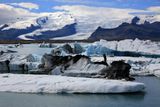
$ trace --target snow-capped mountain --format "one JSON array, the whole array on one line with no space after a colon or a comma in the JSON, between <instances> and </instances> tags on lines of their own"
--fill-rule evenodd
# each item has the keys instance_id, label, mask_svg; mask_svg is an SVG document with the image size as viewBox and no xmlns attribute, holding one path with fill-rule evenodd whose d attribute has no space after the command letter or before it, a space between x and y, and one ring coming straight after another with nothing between
<instances>
[{"instance_id":1,"label":"snow-capped mountain","mask_svg":"<svg viewBox=\"0 0 160 107\"><path fill-rule=\"evenodd\" d=\"M43 35L44 37L42 38L50 39L56 37L60 37L64 35L65 36L71 35L75 33L76 33L75 25L76 25L75 19L69 14L67 14L62 12L58 12L56 13L44 13L39 15L39 16L26 20L19 21L14 23L4 24L6 25L1 26L0 30L1 35L1 39L23 39L25 40L37 38L42 39L41 35ZM46 35L50 35L50 37L45 37L45 34ZM35 37L36 36L38 37Z\"/></svg>"},{"instance_id":2,"label":"snow-capped mountain","mask_svg":"<svg viewBox=\"0 0 160 107\"><path fill-rule=\"evenodd\" d=\"M55 12L53 13L42 13L37 15L37 16L26 19L27 20L20 19L17 21L0 25L0 39L3 40L15 40L19 39L28 40L38 40L61 39L68 39L72 40L83 39L88 39L93 32L100 26L104 28L113 28L117 27L124 22L131 23L131 21L133 17L125 18L124 18L120 20L109 18L102 18L98 16L77 16L68 12ZM138 24L145 23L145 21L152 22L158 21L159 18L156 16L151 16L141 15Z\"/></svg>"}]
</instances>

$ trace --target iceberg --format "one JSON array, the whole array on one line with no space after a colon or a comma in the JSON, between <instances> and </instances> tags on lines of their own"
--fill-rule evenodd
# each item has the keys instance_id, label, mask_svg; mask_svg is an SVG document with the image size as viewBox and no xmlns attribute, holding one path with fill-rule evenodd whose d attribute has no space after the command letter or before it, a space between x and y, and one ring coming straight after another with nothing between
<instances>
[{"instance_id":1,"label":"iceberg","mask_svg":"<svg viewBox=\"0 0 160 107\"><path fill-rule=\"evenodd\" d=\"M92 44L98 44L107 48L118 51L125 51L136 52L140 53L155 54L160 53L160 44L159 42L155 42L148 40L144 40L134 39L136 40L128 39L124 39L126 40L115 41L111 41L101 40L94 43Z\"/></svg>"},{"instance_id":2,"label":"iceberg","mask_svg":"<svg viewBox=\"0 0 160 107\"><path fill-rule=\"evenodd\" d=\"M41 60L41 56L34 54L22 55L15 53L6 53L0 56L0 62L1 62L0 66L0 70L1 74L3 72L11 72L16 73L20 72L19 73L24 71L28 72L28 70L30 70L38 68L39 63L40 65ZM7 65L6 61L9 61Z\"/></svg>"},{"instance_id":3,"label":"iceberg","mask_svg":"<svg viewBox=\"0 0 160 107\"><path fill-rule=\"evenodd\" d=\"M160 77L160 58L153 58L137 57L107 57L107 63L110 64L114 61L118 61L123 60L127 63L131 65L131 70L130 74L133 75L141 76L141 75L145 76L149 75L153 75L157 77ZM101 57L92 57L91 60L94 61L101 61L104 59Z\"/></svg>"},{"instance_id":4,"label":"iceberg","mask_svg":"<svg viewBox=\"0 0 160 107\"><path fill-rule=\"evenodd\" d=\"M155 63L157 64L151 64L147 66L147 70L149 71L154 75L158 77L160 77L160 63Z\"/></svg>"},{"instance_id":5,"label":"iceberg","mask_svg":"<svg viewBox=\"0 0 160 107\"><path fill-rule=\"evenodd\" d=\"M63 76L43 75L33 75L15 74L0 74L0 91L3 92L8 92L27 93L125 93L140 92L144 91L145 87L146 86L142 83L136 82L130 82L122 80L114 80L89 78L69 77Z\"/></svg>"},{"instance_id":6,"label":"iceberg","mask_svg":"<svg viewBox=\"0 0 160 107\"><path fill-rule=\"evenodd\" d=\"M154 74L156 77L160 77L160 69L156 71L155 70Z\"/></svg>"},{"instance_id":7,"label":"iceberg","mask_svg":"<svg viewBox=\"0 0 160 107\"><path fill-rule=\"evenodd\" d=\"M75 54L79 54L85 51L84 48L78 43L76 42L73 44L74 48L73 46L73 51Z\"/></svg>"},{"instance_id":8,"label":"iceberg","mask_svg":"<svg viewBox=\"0 0 160 107\"><path fill-rule=\"evenodd\" d=\"M111 55L113 50L110 49L104 46L103 46L99 43L95 43L88 45L86 49L86 52L83 53L88 56L99 55L108 54L106 55Z\"/></svg>"}]
</instances>

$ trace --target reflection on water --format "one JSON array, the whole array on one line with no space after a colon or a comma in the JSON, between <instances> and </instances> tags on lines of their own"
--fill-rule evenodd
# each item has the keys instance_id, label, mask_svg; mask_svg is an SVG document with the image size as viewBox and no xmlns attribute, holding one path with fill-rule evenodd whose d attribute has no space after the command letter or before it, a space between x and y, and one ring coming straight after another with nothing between
<instances>
[{"instance_id":1,"label":"reflection on water","mask_svg":"<svg viewBox=\"0 0 160 107\"><path fill-rule=\"evenodd\" d=\"M155 77L138 77L137 80L145 83L146 85L146 93L123 94L43 94L45 95L37 94L27 94L7 93L0 93L0 107L107 107L105 106L112 107L149 107L153 106L155 107L159 107L160 103L160 80Z\"/></svg>"},{"instance_id":2,"label":"reflection on water","mask_svg":"<svg viewBox=\"0 0 160 107\"><path fill-rule=\"evenodd\" d=\"M129 105L131 104L135 106L139 103L143 101L144 97L144 94L140 94L130 95L129 94L119 95L113 94L115 95L110 94L106 95L99 94L95 95L94 94L90 95L88 94L84 95L76 94L54 94L50 95L30 94L24 94L6 93L2 93L0 94L1 98L0 103L0 107L11 107L10 105L12 105L12 107L53 107L53 106L56 107L105 107L107 104L107 106L116 107Z\"/></svg>"}]
</instances>

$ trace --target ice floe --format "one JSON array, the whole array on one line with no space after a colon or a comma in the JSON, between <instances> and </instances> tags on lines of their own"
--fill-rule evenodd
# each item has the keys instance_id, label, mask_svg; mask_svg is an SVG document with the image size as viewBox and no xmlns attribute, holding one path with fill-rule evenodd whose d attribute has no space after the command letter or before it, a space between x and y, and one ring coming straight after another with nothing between
<instances>
[{"instance_id":1,"label":"ice floe","mask_svg":"<svg viewBox=\"0 0 160 107\"><path fill-rule=\"evenodd\" d=\"M34 75L6 74L0 74L0 91L3 92L8 92L27 93L124 93L139 92L144 91L145 87L146 86L142 83L135 82L131 82L120 80L116 80L98 79L73 77L58 76L40 75Z\"/></svg>"}]
</instances>

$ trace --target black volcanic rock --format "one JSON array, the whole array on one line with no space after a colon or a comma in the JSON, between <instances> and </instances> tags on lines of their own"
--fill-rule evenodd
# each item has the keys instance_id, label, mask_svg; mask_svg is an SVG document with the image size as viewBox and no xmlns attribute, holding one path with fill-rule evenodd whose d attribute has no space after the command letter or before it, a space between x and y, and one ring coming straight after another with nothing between
<instances>
[{"instance_id":1,"label":"black volcanic rock","mask_svg":"<svg viewBox=\"0 0 160 107\"><path fill-rule=\"evenodd\" d=\"M94 33L93 32L89 38L89 40L98 40L102 39L109 40L117 40L130 39L134 39L139 38L137 39L148 40L146 39L153 40L160 40L160 22L148 23L150 22L145 21L145 23L143 24L136 24L139 20L139 18L133 18L132 22L131 24L124 22L126 23L123 23L116 28L111 29L107 29L99 27L97 29Z\"/></svg>"},{"instance_id":2,"label":"black volcanic rock","mask_svg":"<svg viewBox=\"0 0 160 107\"><path fill-rule=\"evenodd\" d=\"M150 24L150 22L146 21L145 20L144 24Z\"/></svg>"},{"instance_id":3,"label":"black volcanic rock","mask_svg":"<svg viewBox=\"0 0 160 107\"><path fill-rule=\"evenodd\" d=\"M131 24L137 24L140 20L140 18L138 17L134 17L132 20Z\"/></svg>"}]
</instances>

